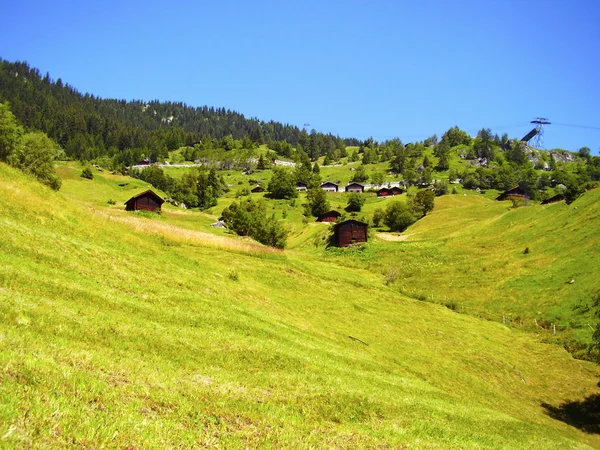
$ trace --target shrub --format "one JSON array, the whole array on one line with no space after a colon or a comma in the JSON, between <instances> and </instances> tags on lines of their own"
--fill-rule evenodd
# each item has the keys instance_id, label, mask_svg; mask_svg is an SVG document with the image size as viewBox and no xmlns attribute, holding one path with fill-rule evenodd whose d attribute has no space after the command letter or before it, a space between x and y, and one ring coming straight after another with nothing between
<instances>
[{"instance_id":1,"label":"shrub","mask_svg":"<svg viewBox=\"0 0 600 450\"><path fill-rule=\"evenodd\" d=\"M239 275L235 268L230 268L227 275L230 280L235 281L239 281Z\"/></svg>"},{"instance_id":2,"label":"shrub","mask_svg":"<svg viewBox=\"0 0 600 450\"><path fill-rule=\"evenodd\" d=\"M375 227L379 227L384 220L385 214L385 212L381 209L379 208L374 211L373 216L373 224Z\"/></svg>"},{"instance_id":3,"label":"shrub","mask_svg":"<svg viewBox=\"0 0 600 450\"><path fill-rule=\"evenodd\" d=\"M251 193L249 188L248 187L244 187L242 188L236 192L236 198L242 197L245 196L249 196L250 194Z\"/></svg>"},{"instance_id":4,"label":"shrub","mask_svg":"<svg viewBox=\"0 0 600 450\"><path fill-rule=\"evenodd\" d=\"M222 220L226 223L227 227L239 235L244 236L249 236L261 243L274 247L281 248L285 248L287 233L283 226L275 217L275 215L267 216L264 203L247 199L239 202L234 202L222 212Z\"/></svg>"},{"instance_id":5,"label":"shrub","mask_svg":"<svg viewBox=\"0 0 600 450\"><path fill-rule=\"evenodd\" d=\"M56 174L53 162L57 147L57 144L48 137L45 133L39 132L32 132L24 135L8 159L9 164L23 171L36 177L42 183L47 185L55 190L59 190L61 185L61 181Z\"/></svg>"},{"instance_id":6,"label":"shrub","mask_svg":"<svg viewBox=\"0 0 600 450\"><path fill-rule=\"evenodd\" d=\"M414 214L408 206L408 205L402 202L396 201L397 202L390 203L385 213L384 220L384 224L389 227L391 231L403 231L415 222L416 218Z\"/></svg>"},{"instance_id":7,"label":"shrub","mask_svg":"<svg viewBox=\"0 0 600 450\"><path fill-rule=\"evenodd\" d=\"M365 196L358 193L351 193L349 197L348 204L347 203L346 211L351 212L360 212L366 200Z\"/></svg>"},{"instance_id":8,"label":"shrub","mask_svg":"<svg viewBox=\"0 0 600 450\"><path fill-rule=\"evenodd\" d=\"M93 175L92 171L90 167L85 167L82 171L80 176L87 179L93 179Z\"/></svg>"}]
</instances>

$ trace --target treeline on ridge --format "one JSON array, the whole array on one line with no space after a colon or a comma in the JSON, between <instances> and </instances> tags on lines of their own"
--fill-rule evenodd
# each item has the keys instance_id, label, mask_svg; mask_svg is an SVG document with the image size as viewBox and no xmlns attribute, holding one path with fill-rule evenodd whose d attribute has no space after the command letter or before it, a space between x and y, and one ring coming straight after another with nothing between
<instances>
[{"instance_id":1,"label":"treeline on ridge","mask_svg":"<svg viewBox=\"0 0 600 450\"><path fill-rule=\"evenodd\" d=\"M319 157L345 145L355 145L359 142L353 138L344 140L339 137L314 131L310 133L295 126L272 121L266 122L226 109L206 106L194 107L178 102L103 99L90 94L81 94L73 87L59 79L53 80L47 72L43 77L37 68L32 68L25 62L10 62L0 59L0 101L8 101L12 112L25 128L42 131L59 144L69 158L91 161L102 156L108 156L125 166L136 164L144 157L153 162L168 157L168 152L184 146L192 147L202 142L225 147L234 140L240 141L243 149L265 143L279 141L295 146L299 144L307 149L311 158Z\"/></svg>"}]
</instances>

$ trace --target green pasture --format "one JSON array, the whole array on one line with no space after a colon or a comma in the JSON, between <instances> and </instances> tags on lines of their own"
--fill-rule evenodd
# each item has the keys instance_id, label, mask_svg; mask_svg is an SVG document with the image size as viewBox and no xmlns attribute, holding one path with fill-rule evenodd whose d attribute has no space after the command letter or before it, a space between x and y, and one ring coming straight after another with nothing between
<instances>
[{"instance_id":1,"label":"green pasture","mask_svg":"<svg viewBox=\"0 0 600 450\"><path fill-rule=\"evenodd\" d=\"M494 310L492 304L476 292L483 284L470 285L461 272L496 273L497 284L510 296L534 292L542 279L534 270L550 270L558 280L574 276L576 284L557 286L563 295L575 287L582 295L593 284L585 269L571 273L579 256L593 263L596 191L571 204L509 210L507 205L476 196L448 196L438 200L435 211L408 230L407 241L388 241L375 237L366 247L343 250L326 249L321 242L328 225L302 222L297 210L281 202L272 202L276 216L289 207L290 250L273 250L208 226L223 201L209 214L167 206L161 215L126 213L121 204L143 183L104 172L95 172L93 180L79 179L75 165L59 167L63 189L53 192L11 168L0 166L0 448L444 448L600 448L600 435L585 432L556 418L562 404L584 405L598 393L598 365L573 359L568 352L521 328L460 313L437 303L436 285L448 286L454 278L452 294ZM569 233L579 253L568 255L564 235ZM436 297L434 303L417 298L412 291ZM560 262L547 259L555 253L571 260ZM343 203L343 194L333 194L331 200ZM104 199L110 195L118 203L109 206ZM395 279L389 271L395 267L402 271Z\"/></svg>"}]
</instances>

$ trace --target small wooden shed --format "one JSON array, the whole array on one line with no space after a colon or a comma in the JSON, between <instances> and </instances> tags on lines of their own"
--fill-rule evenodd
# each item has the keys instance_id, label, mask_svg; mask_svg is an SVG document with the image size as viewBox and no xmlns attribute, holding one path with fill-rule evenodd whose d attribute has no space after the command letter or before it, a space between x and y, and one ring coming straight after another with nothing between
<instances>
[{"instance_id":1,"label":"small wooden shed","mask_svg":"<svg viewBox=\"0 0 600 450\"><path fill-rule=\"evenodd\" d=\"M377 191L377 196L379 197L383 197L399 195L403 193L404 192L400 187L394 186L395 187L387 188L382 188Z\"/></svg>"},{"instance_id":2,"label":"small wooden shed","mask_svg":"<svg viewBox=\"0 0 600 450\"><path fill-rule=\"evenodd\" d=\"M296 185L296 190L300 192L304 192L307 191L308 188L306 183L302 182L298 182Z\"/></svg>"},{"instance_id":3,"label":"small wooden shed","mask_svg":"<svg viewBox=\"0 0 600 450\"><path fill-rule=\"evenodd\" d=\"M327 181L323 183L322 183L320 187L324 190L328 192L338 192L338 185L334 183Z\"/></svg>"},{"instance_id":4,"label":"small wooden shed","mask_svg":"<svg viewBox=\"0 0 600 450\"><path fill-rule=\"evenodd\" d=\"M258 185L251 189L251 193L259 193L264 192L264 188L262 186Z\"/></svg>"},{"instance_id":5,"label":"small wooden shed","mask_svg":"<svg viewBox=\"0 0 600 450\"><path fill-rule=\"evenodd\" d=\"M366 223L351 219L343 222L339 223L334 226L334 235L333 242L340 247L346 247L353 244L367 242L367 232L368 226Z\"/></svg>"},{"instance_id":6,"label":"small wooden shed","mask_svg":"<svg viewBox=\"0 0 600 450\"><path fill-rule=\"evenodd\" d=\"M317 222L332 223L337 221L337 219L342 215L338 211L332 210L328 212L323 214L317 218Z\"/></svg>"},{"instance_id":7,"label":"small wooden shed","mask_svg":"<svg viewBox=\"0 0 600 450\"><path fill-rule=\"evenodd\" d=\"M131 198L125 203L127 211L135 211L139 210L152 211L160 211L164 200L159 196L151 190L147 190Z\"/></svg>"},{"instance_id":8,"label":"small wooden shed","mask_svg":"<svg viewBox=\"0 0 600 450\"><path fill-rule=\"evenodd\" d=\"M501 201L506 200L512 198L519 198L528 199L527 191L519 186L515 187L510 189L504 192L497 197L496 200Z\"/></svg>"},{"instance_id":9,"label":"small wooden shed","mask_svg":"<svg viewBox=\"0 0 600 450\"><path fill-rule=\"evenodd\" d=\"M564 194L558 194L550 198L546 199L541 202L542 205L546 204L550 204L558 202L565 200L565 198Z\"/></svg>"},{"instance_id":10,"label":"small wooden shed","mask_svg":"<svg viewBox=\"0 0 600 450\"><path fill-rule=\"evenodd\" d=\"M354 182L352 182L345 187L345 191L348 192L360 193L364 192L364 185Z\"/></svg>"}]
</instances>

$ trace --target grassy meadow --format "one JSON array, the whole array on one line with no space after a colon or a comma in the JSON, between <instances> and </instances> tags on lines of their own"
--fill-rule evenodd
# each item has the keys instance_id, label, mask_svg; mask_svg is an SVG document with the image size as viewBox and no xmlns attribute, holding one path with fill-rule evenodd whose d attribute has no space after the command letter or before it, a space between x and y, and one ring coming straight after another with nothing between
<instances>
[{"instance_id":1,"label":"grassy meadow","mask_svg":"<svg viewBox=\"0 0 600 450\"><path fill-rule=\"evenodd\" d=\"M0 448L102 448L153 449L176 448L532 448L600 448L600 434L585 432L554 417L564 403L579 404L598 394L599 366L573 358L566 350L521 327L459 313L437 302L443 295L462 304L500 314L499 301L524 317L538 309L547 314L559 314L585 299L594 286L591 266L597 257L597 192L588 193L575 203L508 210L508 203L495 203L483 197L456 195L437 199L436 210L408 230L404 242L374 238L363 249L329 250L319 243L328 226L301 222L301 202L272 202L275 214L286 212L291 234L287 251L274 250L210 226L226 203L235 199L232 192L207 214L165 205L162 215L126 213L122 203L148 186L138 180L95 170L93 181L79 177L82 168L71 162L57 167L64 184L60 192L53 192L13 169L0 165ZM391 200L368 199L366 211ZM344 193L330 196L332 203L344 203Z\"/></svg>"}]
</instances>

